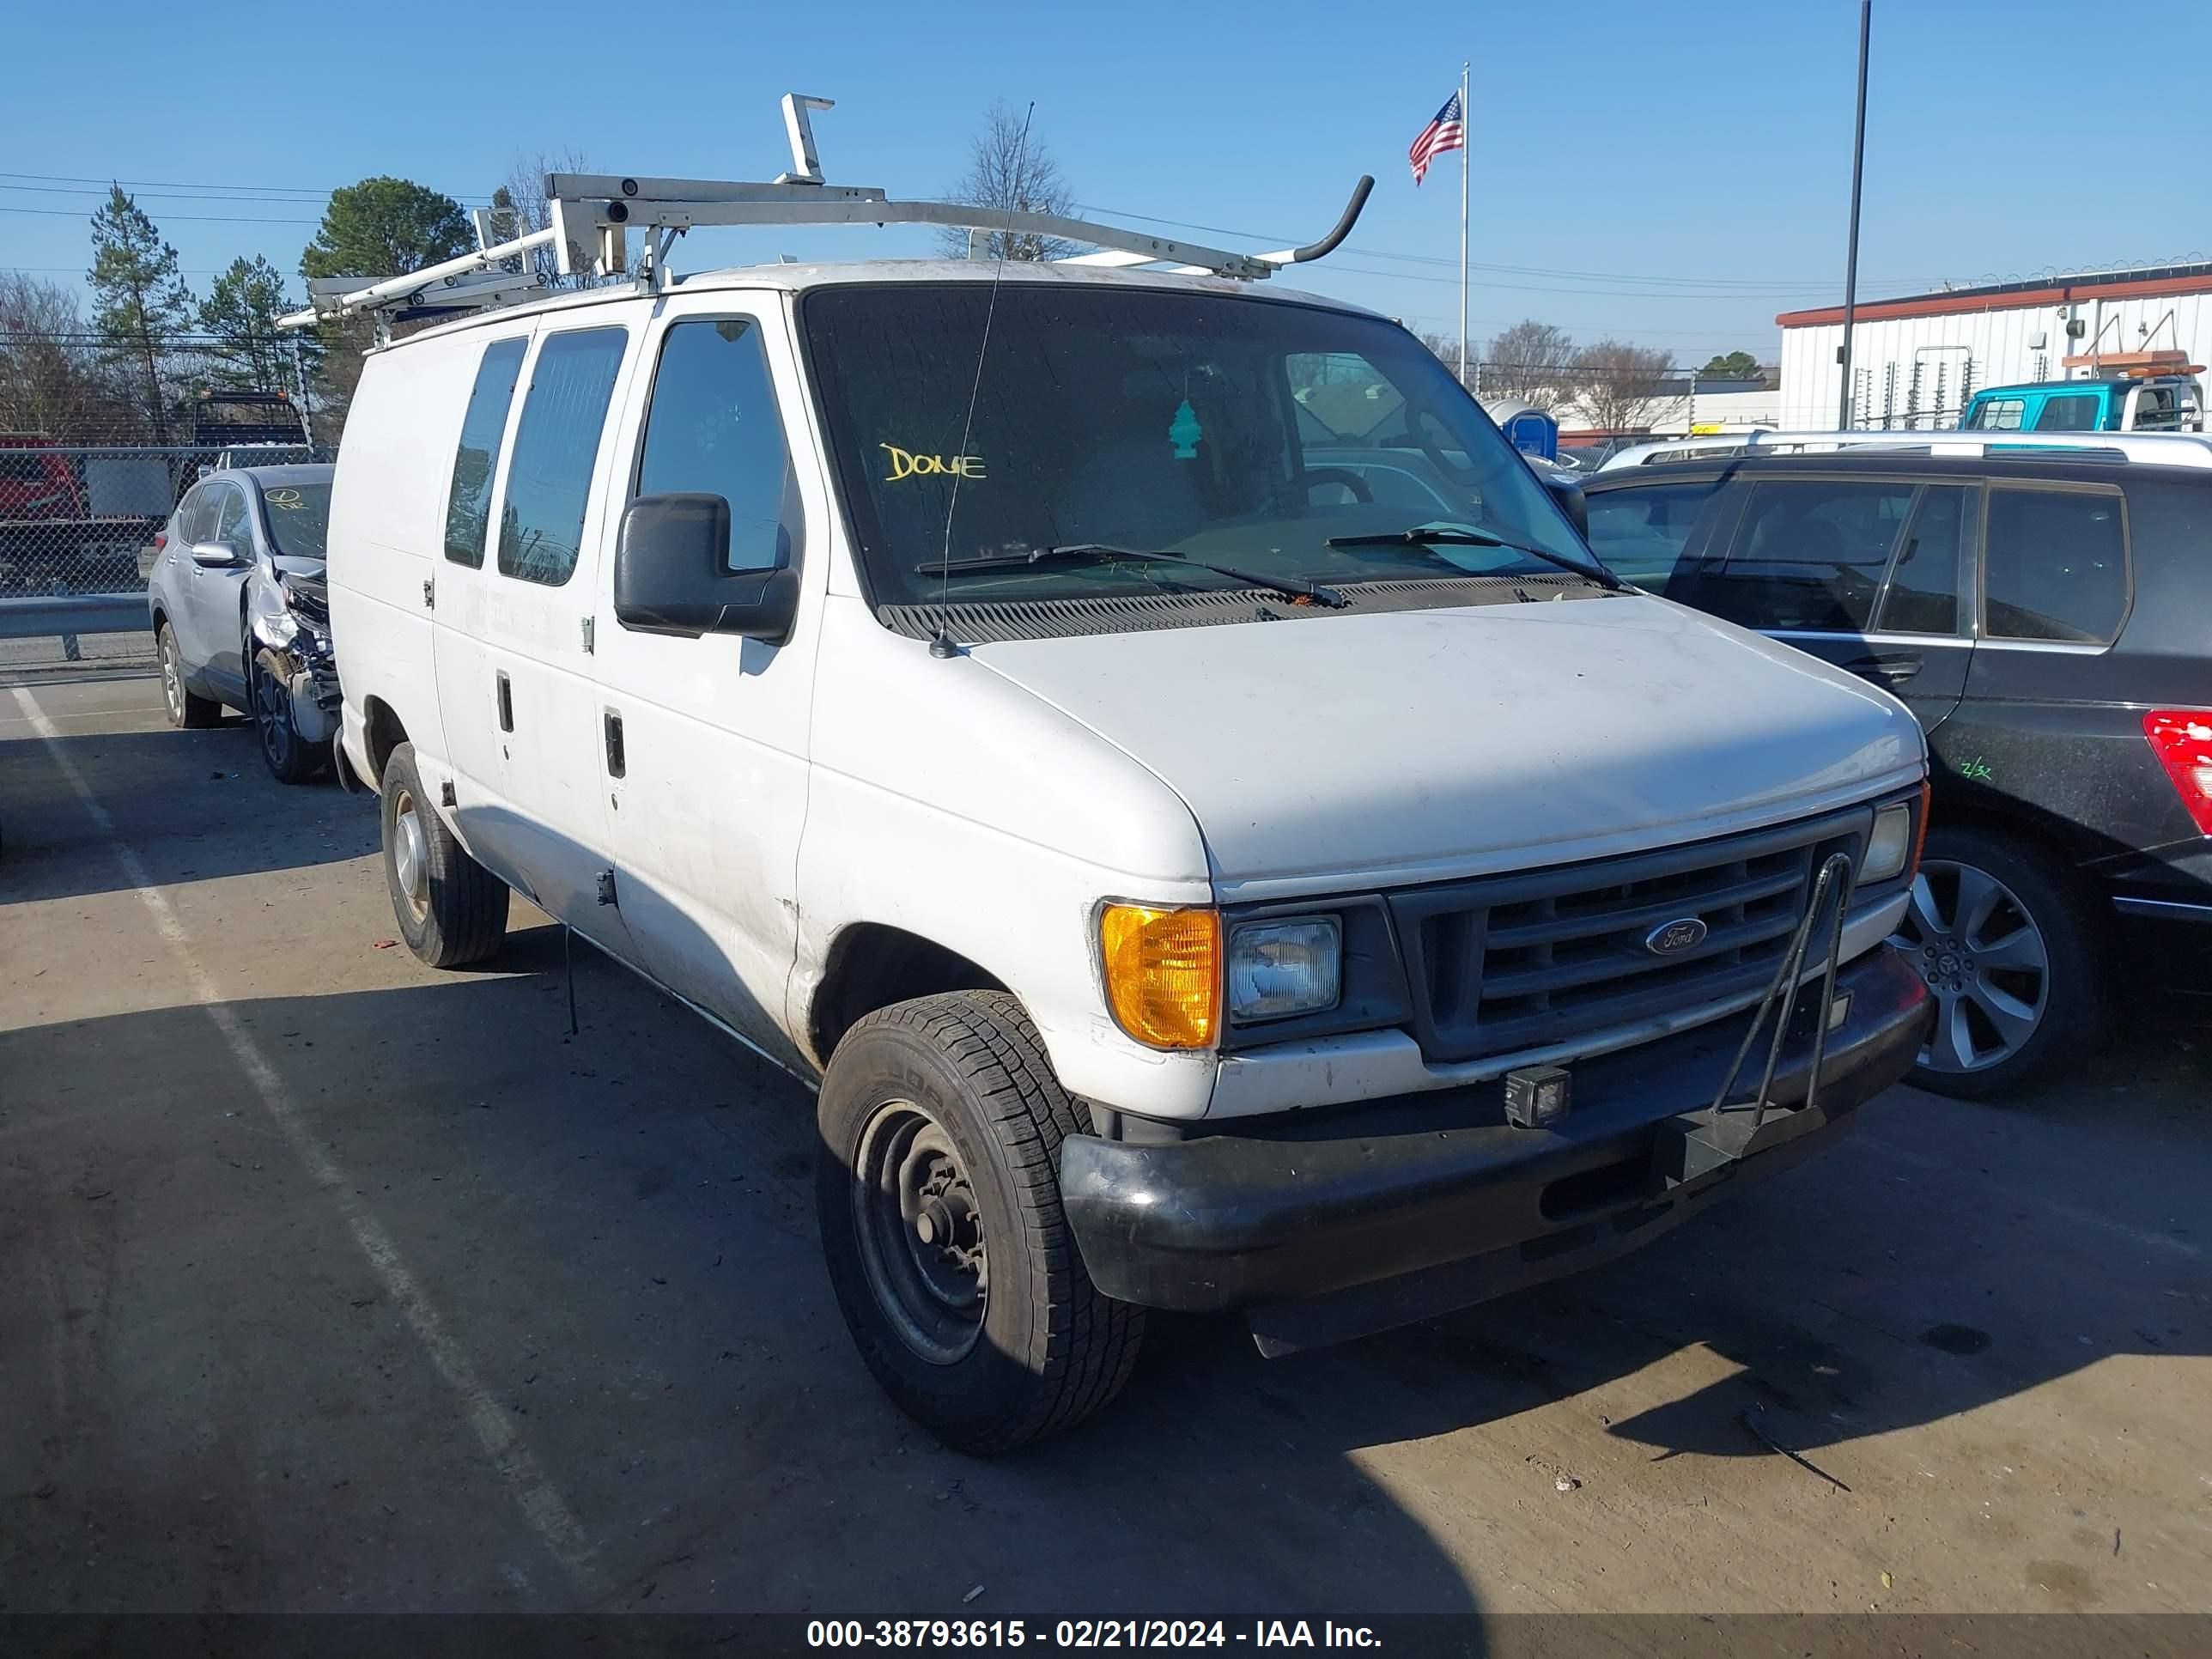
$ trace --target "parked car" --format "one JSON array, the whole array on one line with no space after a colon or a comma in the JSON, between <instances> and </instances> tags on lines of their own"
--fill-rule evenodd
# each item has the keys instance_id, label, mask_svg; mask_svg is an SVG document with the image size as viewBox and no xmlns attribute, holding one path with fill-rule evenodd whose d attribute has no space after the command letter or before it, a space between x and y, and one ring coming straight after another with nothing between
<instances>
[{"instance_id":1,"label":"parked car","mask_svg":"<svg viewBox=\"0 0 2212 1659\"><path fill-rule=\"evenodd\" d=\"M323 570L333 468L325 465L219 470L191 488L160 533L148 594L169 719L180 728L213 726L227 705L249 715L270 772L288 784L309 781L328 766L341 696L331 635Z\"/></svg>"},{"instance_id":2,"label":"parked car","mask_svg":"<svg viewBox=\"0 0 2212 1659\"><path fill-rule=\"evenodd\" d=\"M2118 375L1988 387L1973 393L1960 417L1962 431L2084 432L2203 432L2204 401L2202 382L2192 374L2151 375Z\"/></svg>"},{"instance_id":3,"label":"parked car","mask_svg":"<svg viewBox=\"0 0 2212 1659\"><path fill-rule=\"evenodd\" d=\"M1925 795L1921 732L1887 691L1611 579L1520 456L1418 338L1337 301L1096 267L953 261L702 272L662 293L600 289L432 328L367 356L337 469L330 611L345 655L340 775L376 789L398 931L426 963L455 966L499 949L511 889L817 1090L817 1208L832 1285L861 1355L896 1401L951 1445L997 1450L1067 1426L1114 1395L1133 1364L1145 1309L1243 1310L1266 1352L1285 1352L1444 1311L1619 1254L1813 1149L1910 1067L1931 1002L1895 949ZM1836 981L1766 1020L1802 942ZM1730 1091L1730 1060L1772 1025L1778 1069L1758 1107L1767 1037Z\"/></svg>"},{"instance_id":4,"label":"parked car","mask_svg":"<svg viewBox=\"0 0 2212 1659\"><path fill-rule=\"evenodd\" d=\"M2164 943L2129 952L2130 936L2158 928L2193 946L2212 937L2212 648L2203 581L2205 528L2212 523L2212 471L2075 454L1917 455L1867 450L1657 464L1596 475L1585 484L1590 544L1608 566L1637 584L1787 642L1895 692L1917 715L1931 744L1935 801L1925 857L1898 945L1921 970L1942 1010L1914 1074L1923 1085L1956 1095L1996 1095L2055 1072L2094 1048L2112 1021L2123 959L2174 962Z\"/></svg>"}]
</instances>

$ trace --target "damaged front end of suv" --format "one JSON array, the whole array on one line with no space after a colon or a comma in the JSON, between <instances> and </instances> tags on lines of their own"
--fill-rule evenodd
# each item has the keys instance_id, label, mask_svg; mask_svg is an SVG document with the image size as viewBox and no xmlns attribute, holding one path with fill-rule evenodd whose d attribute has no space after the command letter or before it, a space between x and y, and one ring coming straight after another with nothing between
<instances>
[{"instance_id":1,"label":"damaged front end of suv","mask_svg":"<svg viewBox=\"0 0 2212 1659\"><path fill-rule=\"evenodd\" d=\"M258 564L247 580L247 675L252 715L265 762L279 781L293 783L312 780L329 765L343 698L332 646L324 567L319 562L280 561Z\"/></svg>"}]
</instances>

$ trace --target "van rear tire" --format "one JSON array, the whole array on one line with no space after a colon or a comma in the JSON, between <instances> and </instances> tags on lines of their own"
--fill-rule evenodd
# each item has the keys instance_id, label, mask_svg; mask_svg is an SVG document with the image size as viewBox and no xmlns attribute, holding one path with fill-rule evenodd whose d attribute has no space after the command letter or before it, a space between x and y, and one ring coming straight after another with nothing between
<instances>
[{"instance_id":1,"label":"van rear tire","mask_svg":"<svg viewBox=\"0 0 2212 1659\"><path fill-rule=\"evenodd\" d=\"M386 759L380 780L383 860L398 931L414 954L428 966L448 969L479 961L498 951L507 925L509 890L466 851L428 798L418 773L411 743L401 743Z\"/></svg>"},{"instance_id":2,"label":"van rear tire","mask_svg":"<svg viewBox=\"0 0 2212 1659\"><path fill-rule=\"evenodd\" d=\"M849 1330L869 1370L898 1407L951 1449L979 1455L1003 1452L1071 1427L1107 1403L1128 1380L1142 1340L1143 1310L1103 1296L1091 1283L1061 1207L1058 1176L1061 1140L1084 1127L1018 1000L1004 992L963 992L903 1002L864 1017L837 1045L818 1097L817 1212L830 1276Z\"/></svg>"}]
</instances>

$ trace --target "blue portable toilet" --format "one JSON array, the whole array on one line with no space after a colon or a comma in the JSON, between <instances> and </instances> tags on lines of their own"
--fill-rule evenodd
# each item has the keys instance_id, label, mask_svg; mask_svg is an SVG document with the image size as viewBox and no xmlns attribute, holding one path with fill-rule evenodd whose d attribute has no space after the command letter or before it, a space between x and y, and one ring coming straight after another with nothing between
<instances>
[{"instance_id":1,"label":"blue portable toilet","mask_svg":"<svg viewBox=\"0 0 2212 1659\"><path fill-rule=\"evenodd\" d=\"M1557 459L1559 425L1556 420L1541 410L1519 399L1502 398L1485 402L1484 407L1510 442L1521 453L1549 460Z\"/></svg>"}]
</instances>

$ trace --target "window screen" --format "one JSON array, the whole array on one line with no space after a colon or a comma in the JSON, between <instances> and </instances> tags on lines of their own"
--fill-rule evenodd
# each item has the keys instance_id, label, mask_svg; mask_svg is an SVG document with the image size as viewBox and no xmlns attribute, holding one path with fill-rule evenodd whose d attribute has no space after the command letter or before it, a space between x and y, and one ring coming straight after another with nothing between
<instances>
[{"instance_id":1,"label":"window screen","mask_svg":"<svg viewBox=\"0 0 2212 1659\"><path fill-rule=\"evenodd\" d=\"M1934 485L1923 490L1891 577L1876 624L1878 631L1949 635L1957 632L1959 577L1972 493L1965 485Z\"/></svg>"},{"instance_id":2,"label":"window screen","mask_svg":"<svg viewBox=\"0 0 2212 1659\"><path fill-rule=\"evenodd\" d=\"M2072 393L2047 397L2035 423L2036 431L2083 431L2098 429L2100 398L2096 393Z\"/></svg>"},{"instance_id":3,"label":"window screen","mask_svg":"<svg viewBox=\"0 0 2212 1659\"><path fill-rule=\"evenodd\" d=\"M1727 563L1717 580L1707 579L1697 603L1730 620L1762 629L1854 633L1866 630L1887 563L1913 495L1913 485L1902 481L1765 481L1756 485Z\"/></svg>"},{"instance_id":4,"label":"window screen","mask_svg":"<svg viewBox=\"0 0 2212 1659\"><path fill-rule=\"evenodd\" d=\"M1990 492L1984 575L1984 623L1985 634L1998 638L2102 643L2116 637L2127 605L2127 573L2122 499L2117 492L1995 488Z\"/></svg>"},{"instance_id":5,"label":"window screen","mask_svg":"<svg viewBox=\"0 0 2212 1659\"><path fill-rule=\"evenodd\" d=\"M703 492L721 495L728 503L731 515L730 569L772 569L791 562L800 519L794 477L759 328L747 319L725 319L674 324L665 336L652 396L639 471L637 493Z\"/></svg>"},{"instance_id":6,"label":"window screen","mask_svg":"<svg viewBox=\"0 0 2212 1659\"><path fill-rule=\"evenodd\" d=\"M483 352L469 402L453 464L445 539L447 559L474 568L481 566L485 546L489 495L514 386L527 341L519 337L494 342Z\"/></svg>"},{"instance_id":7,"label":"window screen","mask_svg":"<svg viewBox=\"0 0 2212 1659\"><path fill-rule=\"evenodd\" d=\"M501 510L497 568L502 574L550 586L564 584L575 568L595 460L616 377L627 342L627 331L618 327L554 333L542 341L520 419Z\"/></svg>"}]
</instances>

